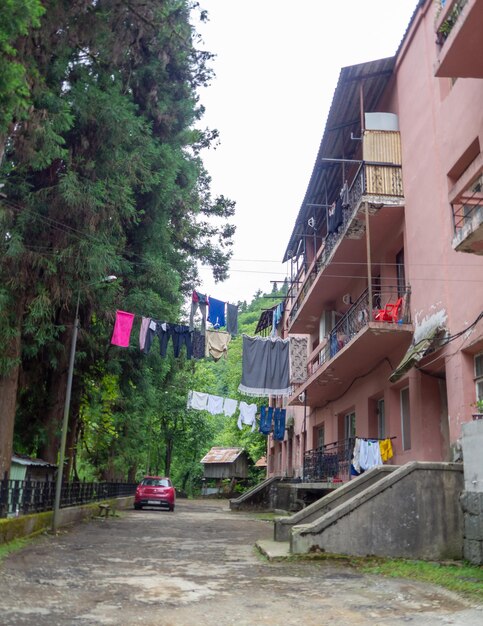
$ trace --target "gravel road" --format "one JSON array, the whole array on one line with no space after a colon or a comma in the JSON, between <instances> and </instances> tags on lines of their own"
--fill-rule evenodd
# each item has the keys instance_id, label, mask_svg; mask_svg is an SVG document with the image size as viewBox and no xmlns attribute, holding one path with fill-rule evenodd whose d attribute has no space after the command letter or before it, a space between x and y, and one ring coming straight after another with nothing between
<instances>
[{"instance_id":1,"label":"gravel road","mask_svg":"<svg viewBox=\"0 0 483 626\"><path fill-rule=\"evenodd\" d=\"M255 540L272 538L272 524L247 513L231 512L226 501L178 500L175 513L160 510L124 511L114 518L92 520L61 532L56 536L46 535L39 537L23 549L7 557L0 566L0 626L74 626L99 625L128 626L139 624L147 626L251 626L260 625L283 626L302 625L368 626L410 624L428 625L482 626L483 608L472 606L457 595L427 584L362 574L343 564L291 561L269 562L254 549Z\"/></svg>"}]
</instances>

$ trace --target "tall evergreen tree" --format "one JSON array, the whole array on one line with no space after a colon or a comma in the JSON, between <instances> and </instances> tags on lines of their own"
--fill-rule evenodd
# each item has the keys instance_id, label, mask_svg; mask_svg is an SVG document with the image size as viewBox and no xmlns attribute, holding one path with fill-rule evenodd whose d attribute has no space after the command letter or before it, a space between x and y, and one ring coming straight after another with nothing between
<instances>
[{"instance_id":1,"label":"tall evergreen tree","mask_svg":"<svg viewBox=\"0 0 483 626\"><path fill-rule=\"evenodd\" d=\"M211 198L209 178L200 159L200 149L208 147L217 133L193 129L203 112L195 92L211 78L209 53L197 50L189 13L196 8L184 0L107 0L66 2L62 0L47 0L38 27L15 39L16 62L24 66L29 114L9 129L1 175L5 196L0 202L1 254L0 267L0 339L7 348L0 364L0 473L9 469L15 408L18 404L17 441L55 463L65 394L68 354L76 300L80 297L80 330L72 408L74 420L78 419L83 383L113 380L120 394L138 381L143 365L137 353L108 348L115 307L172 321L178 317L183 296L195 284L197 261L210 265L217 279L225 278L234 228L229 223L235 203L223 197ZM111 290L100 279L112 272L122 278ZM77 421L71 428L71 438L82 430ZM21 394L16 392L20 376Z\"/></svg>"}]
</instances>

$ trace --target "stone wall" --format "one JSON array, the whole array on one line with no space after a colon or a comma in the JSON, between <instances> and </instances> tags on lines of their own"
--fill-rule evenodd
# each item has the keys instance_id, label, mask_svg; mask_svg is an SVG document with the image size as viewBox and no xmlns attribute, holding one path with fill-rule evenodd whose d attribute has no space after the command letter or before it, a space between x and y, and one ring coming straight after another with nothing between
<instances>
[{"instance_id":1,"label":"stone wall","mask_svg":"<svg viewBox=\"0 0 483 626\"><path fill-rule=\"evenodd\" d=\"M464 558L474 564L479 565L483 564L483 431L483 418L462 425L462 443L464 466L464 491L461 497L461 503L464 515Z\"/></svg>"}]
</instances>

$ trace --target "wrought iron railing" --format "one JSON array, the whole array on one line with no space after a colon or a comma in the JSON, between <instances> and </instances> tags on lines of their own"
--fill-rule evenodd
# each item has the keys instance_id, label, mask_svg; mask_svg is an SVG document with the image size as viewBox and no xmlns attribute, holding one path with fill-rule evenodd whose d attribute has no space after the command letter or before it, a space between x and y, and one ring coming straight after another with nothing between
<instances>
[{"instance_id":1,"label":"wrought iron railing","mask_svg":"<svg viewBox=\"0 0 483 626\"><path fill-rule=\"evenodd\" d=\"M312 374L324 363L334 357L337 353L354 339L359 332L370 322L374 322L377 314L380 310L384 310L388 303L396 303L399 298L403 298L400 306L391 323L411 323L410 306L410 287L401 285L396 282L372 287L372 303L369 305L369 290L366 288L356 301L351 306L347 312L337 323L329 334L326 340L320 344L320 348L308 364L308 376Z\"/></svg>"},{"instance_id":2,"label":"wrought iron railing","mask_svg":"<svg viewBox=\"0 0 483 626\"><path fill-rule=\"evenodd\" d=\"M454 232L456 234L468 224L471 224L474 216L479 212L483 211L483 172L477 179L472 182L452 205Z\"/></svg>"},{"instance_id":3,"label":"wrought iron railing","mask_svg":"<svg viewBox=\"0 0 483 626\"><path fill-rule=\"evenodd\" d=\"M290 293L295 296L289 316L290 322L294 319L307 294L317 277L329 263L335 248L344 237L360 237L355 233L351 233L351 224L360 207L361 199L368 194L387 197L402 197L403 193L401 166L387 163L367 162L361 162L349 188L349 202L347 206L342 207L342 218L341 223L335 232L328 233L318 253L317 259L299 289L297 291L298 284L290 286Z\"/></svg>"},{"instance_id":4,"label":"wrought iron railing","mask_svg":"<svg viewBox=\"0 0 483 626\"><path fill-rule=\"evenodd\" d=\"M10 516L20 514L28 514L52 510L54 505L56 481L6 480L2 480L0 484L0 517ZM79 505L111 498L134 495L137 483L99 482L94 483L81 481L62 483L60 508Z\"/></svg>"},{"instance_id":5,"label":"wrought iron railing","mask_svg":"<svg viewBox=\"0 0 483 626\"><path fill-rule=\"evenodd\" d=\"M345 481L349 480L350 474L350 466L354 448L355 438L350 438L332 443L304 452L303 482L332 482Z\"/></svg>"}]
</instances>

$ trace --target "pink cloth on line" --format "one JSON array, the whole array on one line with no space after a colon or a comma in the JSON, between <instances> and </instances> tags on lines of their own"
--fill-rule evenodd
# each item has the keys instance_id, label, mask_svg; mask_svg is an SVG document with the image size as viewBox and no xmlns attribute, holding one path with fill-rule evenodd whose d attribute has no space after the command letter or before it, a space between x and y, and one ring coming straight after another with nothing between
<instances>
[{"instance_id":1,"label":"pink cloth on line","mask_svg":"<svg viewBox=\"0 0 483 626\"><path fill-rule=\"evenodd\" d=\"M135 315L131 313L118 310L116 313L116 318L113 333L111 340L111 344L123 347L129 347L130 336Z\"/></svg>"}]
</instances>

